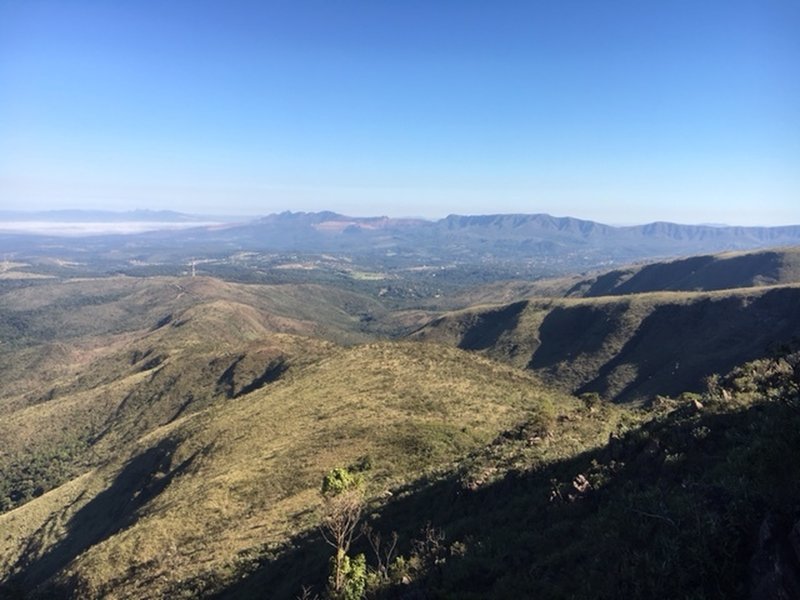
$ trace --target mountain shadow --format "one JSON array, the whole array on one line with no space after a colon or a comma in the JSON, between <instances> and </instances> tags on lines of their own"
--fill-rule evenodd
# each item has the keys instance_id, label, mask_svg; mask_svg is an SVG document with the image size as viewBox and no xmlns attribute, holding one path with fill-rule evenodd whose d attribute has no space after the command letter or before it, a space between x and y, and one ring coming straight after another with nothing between
<instances>
[{"instance_id":1,"label":"mountain shadow","mask_svg":"<svg viewBox=\"0 0 800 600\"><path fill-rule=\"evenodd\" d=\"M76 594L71 582L53 582L48 580L86 550L133 524L137 519L137 511L167 487L175 476L184 471L194 459L194 455L176 466L172 467L172 457L177 445L174 440L166 439L131 459L122 469L108 488L100 493L74 514L67 523L64 537L43 554L38 553L50 528L61 515L55 515L33 536L14 568L15 575L7 582L11 589L35 591L34 597L60 599L75 598Z\"/></svg>"},{"instance_id":2,"label":"mountain shadow","mask_svg":"<svg viewBox=\"0 0 800 600\"><path fill-rule=\"evenodd\" d=\"M500 598L589 599L699 597L713 599L747 598L758 577L751 560L758 551L757 533L763 520L777 514L789 529L798 520L797 503L800 498L800 410L777 401L717 413L681 407L619 437L613 437L601 448L527 471L510 471L494 483L475 488L466 486L459 475L397 491L394 499L371 515L369 524L387 537L392 530L399 534L398 554L405 556L405 576L385 584L372 598L461 598L469 600ZM315 534L294 540L286 552L270 557L213 597L227 599L299 597L305 584L322 593L331 551ZM800 572L798 558L788 557L782 567L788 578ZM375 561L363 537L352 547L352 553L362 552Z\"/></svg>"},{"instance_id":3,"label":"mountain shadow","mask_svg":"<svg viewBox=\"0 0 800 600\"><path fill-rule=\"evenodd\" d=\"M705 378L715 373L726 372L734 366L764 355L776 344L790 341L800 333L800 307L797 303L797 290L789 288L771 290L755 298L730 297L717 299L709 298L686 304L673 304L658 306L642 321L635 333L614 356L599 369L597 376L577 389L577 393L596 392L621 402L659 395L674 395L684 391L700 391Z\"/></svg>"},{"instance_id":4,"label":"mountain shadow","mask_svg":"<svg viewBox=\"0 0 800 600\"><path fill-rule=\"evenodd\" d=\"M216 391L228 398L237 398L252 392L278 380L289 368L285 359L281 358L270 360L260 374L256 375L247 372L239 373L240 367L247 355L241 354L225 370L216 381ZM252 377L247 383L238 381Z\"/></svg>"},{"instance_id":5,"label":"mountain shadow","mask_svg":"<svg viewBox=\"0 0 800 600\"><path fill-rule=\"evenodd\" d=\"M580 355L592 354L600 351L608 339L622 328L621 320L628 307L627 302L610 306L602 305L582 305L570 307L556 307L546 315L539 329L539 344L527 367L531 369L546 369L564 361L568 361Z\"/></svg>"},{"instance_id":6,"label":"mountain shadow","mask_svg":"<svg viewBox=\"0 0 800 600\"><path fill-rule=\"evenodd\" d=\"M528 305L528 301L520 301L495 310L490 310L473 316L474 322L469 324L469 328L465 333L459 343L458 347L465 350L479 350L492 347L506 331L513 331L517 326L521 314Z\"/></svg>"},{"instance_id":7,"label":"mountain shadow","mask_svg":"<svg viewBox=\"0 0 800 600\"><path fill-rule=\"evenodd\" d=\"M678 260L647 265L637 269L617 270L598 276L584 292L587 282L581 282L568 291L567 295L583 291L581 295L588 297L611 295L624 295L658 291L710 291L791 282L793 278L780 276L785 261L796 262L796 253L786 252L764 251L730 256L720 255L697 256Z\"/></svg>"}]
</instances>

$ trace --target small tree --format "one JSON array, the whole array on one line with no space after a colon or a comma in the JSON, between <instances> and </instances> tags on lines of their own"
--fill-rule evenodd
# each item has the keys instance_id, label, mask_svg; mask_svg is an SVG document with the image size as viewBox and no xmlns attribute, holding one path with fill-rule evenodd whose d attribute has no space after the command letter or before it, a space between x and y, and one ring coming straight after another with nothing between
<instances>
[{"instance_id":1,"label":"small tree","mask_svg":"<svg viewBox=\"0 0 800 600\"><path fill-rule=\"evenodd\" d=\"M363 553L360 553L352 558L346 555L343 556L341 562L341 589L332 592L332 597L342 600L361 600L365 592L367 581L367 574L366 559Z\"/></svg>"},{"instance_id":2,"label":"small tree","mask_svg":"<svg viewBox=\"0 0 800 600\"><path fill-rule=\"evenodd\" d=\"M325 512L320 530L324 540L336 550L330 581L331 595L337 598L357 598L363 595L366 568L364 555L360 555L351 560L347 554L352 543L359 535L358 526L364 503L363 478L359 475L355 475L345 468L336 468L329 472L323 479L321 490L325 505Z\"/></svg>"},{"instance_id":3,"label":"small tree","mask_svg":"<svg viewBox=\"0 0 800 600\"><path fill-rule=\"evenodd\" d=\"M390 577L389 571L392 564L397 555L398 534L393 531L391 535L391 539L384 544L380 533L367 524L365 524L362 529L372 549L376 559L376 571L379 578L383 581L389 581Z\"/></svg>"}]
</instances>

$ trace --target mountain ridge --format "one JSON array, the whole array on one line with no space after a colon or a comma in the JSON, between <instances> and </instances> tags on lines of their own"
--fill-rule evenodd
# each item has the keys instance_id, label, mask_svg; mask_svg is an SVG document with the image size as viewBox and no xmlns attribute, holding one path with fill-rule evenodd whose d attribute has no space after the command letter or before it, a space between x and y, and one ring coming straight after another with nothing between
<instances>
[{"instance_id":1,"label":"mountain ridge","mask_svg":"<svg viewBox=\"0 0 800 600\"><path fill-rule=\"evenodd\" d=\"M409 336L414 339L451 345L484 354L496 360L532 371L545 382L574 394L595 393L608 400L639 403L652 401L657 394L671 395L684 391L696 392L702 390L707 377L767 354L782 344L791 344L800 330L800 284L702 292L654 292L623 296L605 296L582 298L534 298L501 305L468 308L442 315Z\"/></svg>"},{"instance_id":2,"label":"mountain ridge","mask_svg":"<svg viewBox=\"0 0 800 600\"><path fill-rule=\"evenodd\" d=\"M442 232L473 229L501 231L505 234L553 232L587 238L593 236L616 236L622 238L661 238L693 242L724 239L747 239L759 241L770 241L788 239L800 239L800 224L769 226L743 226L684 224L666 221L657 221L636 225L615 226L596 221L568 216L559 217L543 213L500 213L480 215L451 214L439 219L378 216L349 216L332 211L305 212L283 211L249 219L241 218L236 222L225 225L227 229L294 225L300 227L318 227L327 223L346 223L358 229L406 229L416 227L421 230ZM38 216L52 220L74 221L88 218L114 221L137 220L188 221L201 220L207 217L171 211L140 210L123 212L102 211L60 210L40 212L22 212L0 211L0 219L7 219L23 215ZM329 232L341 234L342 228L330 227Z\"/></svg>"},{"instance_id":3,"label":"mountain ridge","mask_svg":"<svg viewBox=\"0 0 800 600\"><path fill-rule=\"evenodd\" d=\"M28 265L23 269L0 269L0 278L64 277L116 273L141 275L179 274L196 261L216 275L245 281L308 280L309 275L264 269L298 261L299 254L314 267L322 280L336 279L350 270L407 282L404 294L412 296L422 292L433 296L452 287L509 279L531 279L594 271L632 263L730 251L739 251L800 245L800 225L761 227L686 225L662 222L621 227L570 217L556 217L542 213L478 215L452 215L436 220L382 216L354 217L331 212L282 212L242 221L205 223L188 220L145 227L123 222L105 228L85 223L67 223L61 228L52 224L26 234L17 224L0 234L0 252L11 262ZM338 266L328 260L332 255L338 257Z\"/></svg>"},{"instance_id":4,"label":"mountain ridge","mask_svg":"<svg viewBox=\"0 0 800 600\"><path fill-rule=\"evenodd\" d=\"M744 252L731 252L712 255L704 255L613 270L576 283L565 292L565 296L575 296L592 297L608 295L621 295L661 291L709 291L800 282L800 247L789 247L781 249Z\"/></svg>"}]
</instances>

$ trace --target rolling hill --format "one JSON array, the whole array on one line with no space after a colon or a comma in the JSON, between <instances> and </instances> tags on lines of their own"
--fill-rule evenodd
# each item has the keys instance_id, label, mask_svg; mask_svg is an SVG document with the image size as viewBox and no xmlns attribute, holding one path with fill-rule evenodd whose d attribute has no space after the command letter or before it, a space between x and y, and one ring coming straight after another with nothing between
<instances>
[{"instance_id":1,"label":"rolling hill","mask_svg":"<svg viewBox=\"0 0 800 600\"><path fill-rule=\"evenodd\" d=\"M462 456L485 445L500 432L522 420L540 418L547 423L575 402L547 390L531 376L464 352L410 343L382 343L330 350L318 360L269 385L152 426L145 436L119 444L114 456L88 472L0 517L2 574L13 586L47 597L78 594L87 597L191 597L201 588L218 585L235 574L236 558L249 552L282 546L292 534L315 528L319 481L327 469L369 457L370 496L377 500L410 481L445 470ZM603 425L614 429L613 418Z\"/></svg>"},{"instance_id":2,"label":"rolling hill","mask_svg":"<svg viewBox=\"0 0 800 600\"><path fill-rule=\"evenodd\" d=\"M697 400L664 400L647 413L567 397L549 390L529 374L457 349L409 342L375 343L335 349L267 386L180 417L119 448L114 456L86 473L0 517L0 590L10 598L297 597L306 583L320 590L330 550L319 537L321 475L340 464L361 470L367 480L368 520L378 530L401 532L402 576L376 585L377 598L413 593L471 598L543 597L612 598L621 590L634 599L691 592L710 598L747 597L748 584L780 586L751 563L772 558L751 533L766 527L782 540L793 524L782 516L797 496L797 356L758 361L735 370ZM779 558L781 569L794 569L789 559Z\"/></svg>"},{"instance_id":3,"label":"rolling hill","mask_svg":"<svg viewBox=\"0 0 800 600\"><path fill-rule=\"evenodd\" d=\"M204 277L121 277L5 282L0 300L0 594L5 598L294 598L323 592L332 550L320 536L322 476L342 466L364 478L365 506L362 519L385 536L398 531L396 555L381 572L365 536L355 542L354 551L368 554L368 597L549 598L679 597L748 598L752 589L791 590L791 579L774 579L770 572L800 573L800 560L792 559L790 533L799 521L798 504L800 283L796 283L797 250L693 258L586 277L486 287L441 301L462 304L503 294L540 296L437 313L431 307L394 311L378 296L320 284L248 285ZM760 541L765 530L782 550Z\"/></svg>"},{"instance_id":4,"label":"rolling hill","mask_svg":"<svg viewBox=\"0 0 800 600\"><path fill-rule=\"evenodd\" d=\"M661 291L706 291L796 283L800 283L800 248L787 248L768 251L731 253L694 257L607 272L590 279L579 281L566 291L565 295L590 297L612 295L621 295Z\"/></svg>"},{"instance_id":5,"label":"rolling hill","mask_svg":"<svg viewBox=\"0 0 800 600\"><path fill-rule=\"evenodd\" d=\"M128 443L151 429L223 399L233 398L263 386L328 351L333 342L350 343L372 339L375 331L388 326L386 310L375 301L360 295L313 285L249 286L201 278L113 278L59 282L49 281L10 290L0 296L0 378L0 435L5 440L0 453L0 508L6 509L34 497L113 454L119 444Z\"/></svg>"},{"instance_id":6,"label":"rolling hill","mask_svg":"<svg viewBox=\"0 0 800 600\"><path fill-rule=\"evenodd\" d=\"M411 335L416 340L441 343L479 352L499 361L532 371L549 383L575 394L593 392L617 402L642 402L661 394L667 395L703 389L705 377L718 373L725 373L737 365L766 355L800 336L800 285L785 285L734 289L711 292L653 292L581 298L534 298L507 304L464 309L441 316ZM636 273L673 272L675 264L683 269L690 260L644 267ZM691 285L714 289L718 281L697 277ZM666 278L660 286L668 289L675 286L673 279ZM769 281L757 274L757 282ZM752 270L745 278L752 282ZM736 259L716 259L724 263ZM795 252L782 255L797 257ZM638 279L634 274L628 282ZM616 271L609 278L617 278Z\"/></svg>"}]
</instances>

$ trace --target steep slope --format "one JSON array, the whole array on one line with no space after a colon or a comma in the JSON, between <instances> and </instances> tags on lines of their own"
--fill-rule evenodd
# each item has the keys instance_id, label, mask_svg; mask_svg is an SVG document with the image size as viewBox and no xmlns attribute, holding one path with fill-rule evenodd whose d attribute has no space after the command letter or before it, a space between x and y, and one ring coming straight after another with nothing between
<instances>
[{"instance_id":1,"label":"steep slope","mask_svg":"<svg viewBox=\"0 0 800 600\"><path fill-rule=\"evenodd\" d=\"M609 399L626 402L647 400L657 394L671 394L702 389L704 378L715 373L726 372L736 365L757 358L800 335L800 286L784 286L702 293L660 293L590 299L534 299L503 306L477 308L453 313L437 319L413 335L414 339L444 343L483 353L497 360L532 370L546 381L575 393L596 392Z\"/></svg>"},{"instance_id":2,"label":"steep slope","mask_svg":"<svg viewBox=\"0 0 800 600\"><path fill-rule=\"evenodd\" d=\"M586 298L540 298L452 312L426 325L409 341L354 344L381 329L364 318L417 320L424 311L394 317L369 297L315 286L236 285L207 278L114 279L24 286L0 295L4 387L0 392L0 518L0 596L26 598L297 597L303 584L324 582L330 551L318 537L321 476L332 467L350 465L367 479L368 519L382 531L401 530L400 551L409 557L401 577L374 593L464 597L613 597L621 589L629 597L742 597L755 531L766 515L793 526L798 497L796 469L774 469L769 465L796 464L798 357L760 361L735 370L721 385L713 376L743 362L787 350L800 335L800 285L768 286L751 274L766 272L760 261L757 269L739 268L740 278L760 287L708 292L656 292ZM596 392L611 400L636 403L655 398L651 413L599 401L591 393L578 401L564 392ZM704 390L705 396L672 401L659 396ZM779 279L793 268L785 261L776 270ZM718 550L734 546L735 557Z\"/></svg>"},{"instance_id":3,"label":"steep slope","mask_svg":"<svg viewBox=\"0 0 800 600\"><path fill-rule=\"evenodd\" d=\"M295 367L312 362L332 347L324 338L350 342L371 337L362 328L361 310L381 314L382 306L355 294L306 285L262 286L237 285L201 277L144 279L116 278L55 282L12 289L0 295L0 319L5 328L0 349L0 439L0 512L21 504L111 456L117 447L177 418L271 383Z\"/></svg>"},{"instance_id":4,"label":"steep slope","mask_svg":"<svg viewBox=\"0 0 800 600\"><path fill-rule=\"evenodd\" d=\"M3 594L26 592L33 598L94 598L297 597L303 584L322 585L330 552L315 533L320 475L333 465L365 465L371 502L366 519L379 531L401 533L398 551L404 558L391 578L374 580L374 598L407 594L468 599L522 597L561 598L671 597L748 598L754 589L763 594L789 593L800 563L792 556L791 531L797 520L800 354L758 361L734 370L701 396L662 400L648 416L546 394L531 377L460 351L417 344L374 344L335 352L296 377L167 426L140 440L117 460L0 518ZM355 549L370 552L363 539Z\"/></svg>"},{"instance_id":5,"label":"steep slope","mask_svg":"<svg viewBox=\"0 0 800 600\"><path fill-rule=\"evenodd\" d=\"M660 291L704 291L796 283L800 282L800 248L780 249L782 250L700 256L620 270L611 271L590 279L581 281L572 286L564 295L591 297L610 295L622 295Z\"/></svg>"},{"instance_id":6,"label":"steep slope","mask_svg":"<svg viewBox=\"0 0 800 600\"><path fill-rule=\"evenodd\" d=\"M556 460L542 461L539 443L531 443L531 430L523 425L501 435L494 442L463 463L458 473L394 500L370 517L371 527L382 532L399 531L401 541L393 570L371 590L371 598L422 597L472 600L517 598L597 600L672 598L701 598L709 600L797 598L800 567L797 533L800 528L800 356L797 352L744 365L714 383L704 394L660 401L642 424L633 424L623 434L612 433L601 447L563 455ZM570 415L571 423L591 427L602 406L590 405ZM224 598L257 597L257 587L241 584L230 589ZM302 546L284 561L300 560L310 548ZM270 582L254 574L253 584ZM375 561L366 542L362 547ZM568 442L573 432L561 433Z\"/></svg>"},{"instance_id":7,"label":"steep slope","mask_svg":"<svg viewBox=\"0 0 800 600\"><path fill-rule=\"evenodd\" d=\"M408 343L366 345L332 351L322 359L269 386L179 418L126 446L107 464L0 517L0 556L4 557L0 571L9 589L36 590L41 598L65 594L89 598L192 597L237 575L237 561L248 554L283 548L292 534L315 529L317 521L318 487L323 473L334 466L368 462L369 494L377 501L405 483L446 470L465 454L482 447L501 431L522 420L540 422L545 429L572 401L549 392L532 376L459 350ZM609 433L595 430L595 444ZM298 594L297 585L283 596Z\"/></svg>"},{"instance_id":8,"label":"steep slope","mask_svg":"<svg viewBox=\"0 0 800 600\"><path fill-rule=\"evenodd\" d=\"M117 350L121 351L140 337L161 330L153 336L164 338L163 347L184 345L200 338L208 338L208 342L234 344L254 339L268 332L290 333L348 343L373 339L370 329L380 331L389 315L377 300L356 293L314 285L253 285L233 284L210 278L146 278L110 277L84 280L49 281L22 286L0 287L0 379L4 382L0 392L0 416L7 408L16 406L11 397L31 396L35 403L49 391L44 386L84 370L87 364Z\"/></svg>"},{"instance_id":9,"label":"steep slope","mask_svg":"<svg viewBox=\"0 0 800 600\"><path fill-rule=\"evenodd\" d=\"M124 345L116 345L80 365L72 364L77 371L30 386L24 393L4 398L0 420L0 432L4 445L0 458L0 509L4 510L37 496L73 475L114 455L120 445L129 443L151 430L220 401L226 401L274 382L296 368L315 360L330 349L330 344L318 339L277 333L270 329L270 315L263 316L250 307L218 301L197 305L179 314L176 320L157 329L128 335Z\"/></svg>"}]
</instances>

